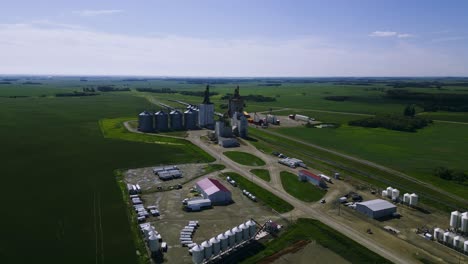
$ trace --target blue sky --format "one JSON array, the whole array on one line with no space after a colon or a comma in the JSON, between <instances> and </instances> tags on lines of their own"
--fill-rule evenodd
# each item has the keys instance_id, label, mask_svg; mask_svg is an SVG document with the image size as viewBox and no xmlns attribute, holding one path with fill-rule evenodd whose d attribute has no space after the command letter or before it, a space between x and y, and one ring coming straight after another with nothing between
<instances>
[{"instance_id":1,"label":"blue sky","mask_svg":"<svg viewBox=\"0 0 468 264\"><path fill-rule=\"evenodd\" d=\"M32 1L16 0L2 3L0 22L0 74L154 75L159 76L468 76L468 1L263 1L149 1L145 0L129 1Z\"/></svg>"}]
</instances>

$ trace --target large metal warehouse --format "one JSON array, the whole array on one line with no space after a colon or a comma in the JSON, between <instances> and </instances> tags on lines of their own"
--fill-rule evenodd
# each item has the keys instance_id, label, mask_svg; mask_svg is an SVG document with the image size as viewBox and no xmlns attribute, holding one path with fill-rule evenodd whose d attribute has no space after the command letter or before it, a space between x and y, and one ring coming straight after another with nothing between
<instances>
[{"instance_id":1,"label":"large metal warehouse","mask_svg":"<svg viewBox=\"0 0 468 264\"><path fill-rule=\"evenodd\" d=\"M196 187L201 194L207 199L211 200L212 204L229 204L232 200L230 191L216 179L206 178L201 180L196 183Z\"/></svg>"},{"instance_id":2,"label":"large metal warehouse","mask_svg":"<svg viewBox=\"0 0 468 264\"><path fill-rule=\"evenodd\" d=\"M366 215L369 217L376 219L384 217L392 216L395 212L396 214L397 207L393 204L385 200L380 199L376 199L374 200L366 201L364 202L356 203L356 209L357 211Z\"/></svg>"}]
</instances>

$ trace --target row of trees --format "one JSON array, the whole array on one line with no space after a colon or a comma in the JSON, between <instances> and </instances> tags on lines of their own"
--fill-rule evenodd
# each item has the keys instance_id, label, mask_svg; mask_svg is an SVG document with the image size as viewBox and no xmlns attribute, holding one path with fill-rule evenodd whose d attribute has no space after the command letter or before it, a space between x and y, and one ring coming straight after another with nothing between
<instances>
[{"instance_id":1,"label":"row of trees","mask_svg":"<svg viewBox=\"0 0 468 264\"><path fill-rule=\"evenodd\" d=\"M247 101L262 102L272 102L276 101L276 98L272 97L269 97L261 95L257 95L249 94L250 95L242 96L243 99ZM228 93L220 98L223 100L227 100L233 96L233 95Z\"/></svg>"},{"instance_id":2,"label":"row of trees","mask_svg":"<svg viewBox=\"0 0 468 264\"><path fill-rule=\"evenodd\" d=\"M348 124L352 126L359 126L363 127L376 128L380 127L393 130L409 132L415 132L419 129L423 128L432 123L432 120L425 118L414 116L408 116L393 114L382 114L384 115L379 115L352 121L351 120Z\"/></svg>"},{"instance_id":3,"label":"row of trees","mask_svg":"<svg viewBox=\"0 0 468 264\"><path fill-rule=\"evenodd\" d=\"M468 176L465 172L461 171L452 170L445 167L437 167L434 171L434 175L445 180L452 181L463 184L465 183L468 184Z\"/></svg>"},{"instance_id":4,"label":"row of trees","mask_svg":"<svg viewBox=\"0 0 468 264\"><path fill-rule=\"evenodd\" d=\"M441 93L431 93L413 92L406 90L387 90L385 97L398 100L411 101L419 105L426 111L436 111L440 110L458 112L464 111L468 111L468 94Z\"/></svg>"}]
</instances>

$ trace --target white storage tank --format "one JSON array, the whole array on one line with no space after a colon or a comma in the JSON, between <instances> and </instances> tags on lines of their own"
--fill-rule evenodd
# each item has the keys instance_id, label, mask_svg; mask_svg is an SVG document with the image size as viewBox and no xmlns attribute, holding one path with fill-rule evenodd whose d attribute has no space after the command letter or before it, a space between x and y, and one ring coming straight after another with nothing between
<instances>
[{"instance_id":1,"label":"white storage tank","mask_svg":"<svg viewBox=\"0 0 468 264\"><path fill-rule=\"evenodd\" d=\"M392 193L393 189L392 187L387 187L386 191L387 189L387 197L391 198Z\"/></svg>"},{"instance_id":2,"label":"white storage tank","mask_svg":"<svg viewBox=\"0 0 468 264\"><path fill-rule=\"evenodd\" d=\"M220 240L218 238L214 237L209 240L209 241L212 245L213 249L213 255L215 255L215 256L219 254L220 250Z\"/></svg>"},{"instance_id":3,"label":"white storage tank","mask_svg":"<svg viewBox=\"0 0 468 264\"><path fill-rule=\"evenodd\" d=\"M450 226L453 228L458 228L459 226L461 216L460 212L456 211L453 211L451 214L450 222Z\"/></svg>"},{"instance_id":4,"label":"white storage tank","mask_svg":"<svg viewBox=\"0 0 468 264\"><path fill-rule=\"evenodd\" d=\"M410 202L410 194L409 193L405 193L403 197L403 202L409 204Z\"/></svg>"},{"instance_id":5,"label":"white storage tank","mask_svg":"<svg viewBox=\"0 0 468 264\"><path fill-rule=\"evenodd\" d=\"M230 230L229 230L224 233L224 234L228 239L228 247L232 247L236 244L235 239L235 234Z\"/></svg>"},{"instance_id":6,"label":"white storage tank","mask_svg":"<svg viewBox=\"0 0 468 264\"><path fill-rule=\"evenodd\" d=\"M445 232L443 238L443 242L447 244L451 244L449 245L453 244L453 240L455 235L453 233L449 232Z\"/></svg>"},{"instance_id":7,"label":"white storage tank","mask_svg":"<svg viewBox=\"0 0 468 264\"><path fill-rule=\"evenodd\" d=\"M468 240L464 242L464 252L467 253L468 253Z\"/></svg>"},{"instance_id":8,"label":"white storage tank","mask_svg":"<svg viewBox=\"0 0 468 264\"><path fill-rule=\"evenodd\" d=\"M229 245L228 238L224 233L217 235L217 238L220 242L220 249L223 251L227 249Z\"/></svg>"},{"instance_id":9,"label":"white storage tank","mask_svg":"<svg viewBox=\"0 0 468 264\"><path fill-rule=\"evenodd\" d=\"M212 255L213 251L213 247L211 243L208 241L204 241L201 245L204 249L204 255L205 259L209 259Z\"/></svg>"},{"instance_id":10,"label":"white storage tank","mask_svg":"<svg viewBox=\"0 0 468 264\"><path fill-rule=\"evenodd\" d=\"M250 220L246 222L246 224L249 228L249 235L250 237L254 237L256 234L256 223L252 220Z\"/></svg>"},{"instance_id":11,"label":"white storage tank","mask_svg":"<svg viewBox=\"0 0 468 264\"><path fill-rule=\"evenodd\" d=\"M204 256L204 249L202 246L198 245L195 246L191 248L192 254L192 260L194 264L199 264L203 262Z\"/></svg>"},{"instance_id":12,"label":"white storage tank","mask_svg":"<svg viewBox=\"0 0 468 264\"><path fill-rule=\"evenodd\" d=\"M459 236L455 236L453 240L453 247L457 249L463 249L464 244L465 240L463 237Z\"/></svg>"},{"instance_id":13,"label":"white storage tank","mask_svg":"<svg viewBox=\"0 0 468 264\"><path fill-rule=\"evenodd\" d=\"M238 226L238 227L242 232L242 236L243 240L248 240L250 237L249 230L248 226L244 223Z\"/></svg>"},{"instance_id":14,"label":"white storage tank","mask_svg":"<svg viewBox=\"0 0 468 264\"><path fill-rule=\"evenodd\" d=\"M461 231L466 233L467 231L468 233L468 213L466 212L462 214L461 221L460 229Z\"/></svg>"},{"instance_id":15,"label":"white storage tank","mask_svg":"<svg viewBox=\"0 0 468 264\"><path fill-rule=\"evenodd\" d=\"M383 190L382 193L382 197L387 197L387 190Z\"/></svg>"},{"instance_id":16,"label":"white storage tank","mask_svg":"<svg viewBox=\"0 0 468 264\"><path fill-rule=\"evenodd\" d=\"M236 244L241 243L243 240L243 233L242 233L243 231L237 227L235 227L231 230L235 235L235 240Z\"/></svg>"},{"instance_id":17,"label":"white storage tank","mask_svg":"<svg viewBox=\"0 0 468 264\"><path fill-rule=\"evenodd\" d=\"M400 193L401 192L397 189L393 189L392 191L392 195L390 196L392 196L392 200L398 200Z\"/></svg>"},{"instance_id":18,"label":"white storage tank","mask_svg":"<svg viewBox=\"0 0 468 264\"><path fill-rule=\"evenodd\" d=\"M410 198L409 205L414 206L416 206L418 202L418 195L414 193L410 195Z\"/></svg>"},{"instance_id":19,"label":"white storage tank","mask_svg":"<svg viewBox=\"0 0 468 264\"><path fill-rule=\"evenodd\" d=\"M150 251L153 253L159 251L160 246L159 241L157 237L153 232L148 239L148 243Z\"/></svg>"},{"instance_id":20,"label":"white storage tank","mask_svg":"<svg viewBox=\"0 0 468 264\"><path fill-rule=\"evenodd\" d=\"M440 228L435 228L434 231L434 239L437 241L442 241L443 237L443 230Z\"/></svg>"}]
</instances>

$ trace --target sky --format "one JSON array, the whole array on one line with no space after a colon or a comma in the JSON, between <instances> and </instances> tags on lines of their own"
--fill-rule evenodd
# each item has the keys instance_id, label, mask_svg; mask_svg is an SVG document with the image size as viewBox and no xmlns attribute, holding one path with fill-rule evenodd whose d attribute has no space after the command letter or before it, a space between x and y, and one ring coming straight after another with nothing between
<instances>
[{"instance_id":1,"label":"sky","mask_svg":"<svg viewBox=\"0 0 468 264\"><path fill-rule=\"evenodd\" d=\"M468 76L468 1L463 0L435 1L364 0L244 1L176 1L139 0L131 1L116 0L110 1L87 0L73 1L0 0L0 74L83 75L257 77L394 76Z\"/></svg>"}]
</instances>

